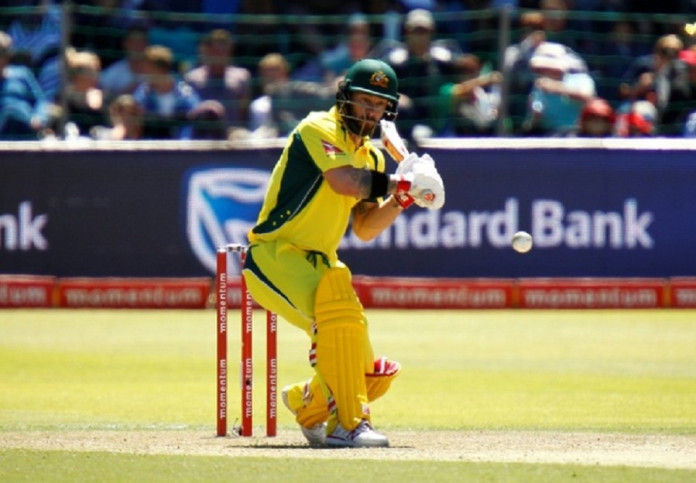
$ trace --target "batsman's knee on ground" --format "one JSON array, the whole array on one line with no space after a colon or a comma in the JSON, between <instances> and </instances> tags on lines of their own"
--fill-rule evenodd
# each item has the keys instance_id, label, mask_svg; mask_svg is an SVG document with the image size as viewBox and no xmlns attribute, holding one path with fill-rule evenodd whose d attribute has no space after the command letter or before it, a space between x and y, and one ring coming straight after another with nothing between
<instances>
[{"instance_id":1,"label":"batsman's knee on ground","mask_svg":"<svg viewBox=\"0 0 696 483\"><path fill-rule=\"evenodd\" d=\"M318 376L316 375L309 380L287 386L282 390L286 405L296 417L296 422L306 428L311 428L328 420L329 416L328 402L326 398ZM384 357L374 360L374 371L365 375L365 379L368 402L372 402L385 394L400 371L401 367L399 363Z\"/></svg>"}]
</instances>

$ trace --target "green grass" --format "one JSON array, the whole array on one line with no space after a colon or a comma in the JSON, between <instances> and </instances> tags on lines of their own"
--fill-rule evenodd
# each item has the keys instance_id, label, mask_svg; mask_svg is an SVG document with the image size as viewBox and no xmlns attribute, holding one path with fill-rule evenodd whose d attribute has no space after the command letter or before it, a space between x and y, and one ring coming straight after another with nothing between
<instances>
[{"instance_id":1,"label":"green grass","mask_svg":"<svg viewBox=\"0 0 696 483\"><path fill-rule=\"evenodd\" d=\"M427 425L444 428L571 429L631 432L669 432L694 434L696 430L696 323L692 313L649 311L622 312L602 311L572 312L532 311L478 313L470 312L433 317L425 313L411 312L398 316L404 327L393 330L398 334L403 350L406 371L412 371L413 377L404 377L396 389L402 398L411 398L415 407L420 407ZM424 392L417 389L426 380L430 390Z\"/></svg>"},{"instance_id":2,"label":"green grass","mask_svg":"<svg viewBox=\"0 0 696 483\"><path fill-rule=\"evenodd\" d=\"M485 482L557 482L561 481L617 483L634 482L648 483L655 482L693 482L694 472L684 470L644 469L625 467L598 467L575 465L541 465L413 461L361 462L357 468L355 460L316 460L312 459L274 460L253 457L240 459L221 457L183 457L160 455L127 455L108 453L77 453L12 450L0 453L0 473L4 481L107 482L135 481L152 482L189 481L220 481L253 482L265 481L308 482L342 481L381 482L387 481L400 482L426 481L432 482L478 481Z\"/></svg>"},{"instance_id":3,"label":"green grass","mask_svg":"<svg viewBox=\"0 0 696 483\"><path fill-rule=\"evenodd\" d=\"M402 363L403 371L386 397L372 404L373 421L388 434L390 429L517 430L584 431L696 435L696 310L600 311L517 311L370 311L370 334L377 355L386 354ZM95 429L199 429L214 432L215 398L215 327L213 311L4 310L0 312L0 439L3 431ZM244 458L242 474L239 461L221 458L0 450L0 478L4 481L37 481L217 480L237 473L259 482L274 467L290 481L316 481L323 475L349 473L351 461L272 460ZM684 481L695 472L661 469L449 462L364 462L364 481L462 480L481 481ZM281 385L309 376L306 335L281 321L279 379ZM230 333L231 408L238 407L237 380L238 332ZM254 350L259 389L264 368L262 337L257 337ZM279 427L293 428L292 415L279 411ZM264 409L260 390L255 400L257 422L262 421ZM262 334L262 317L258 313L256 333Z\"/></svg>"}]
</instances>

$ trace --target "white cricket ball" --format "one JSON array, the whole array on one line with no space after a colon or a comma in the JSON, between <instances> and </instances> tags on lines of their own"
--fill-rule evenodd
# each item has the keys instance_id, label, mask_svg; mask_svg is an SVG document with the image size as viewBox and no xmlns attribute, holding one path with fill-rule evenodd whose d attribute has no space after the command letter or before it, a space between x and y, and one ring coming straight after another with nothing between
<instances>
[{"instance_id":1,"label":"white cricket ball","mask_svg":"<svg viewBox=\"0 0 696 483\"><path fill-rule=\"evenodd\" d=\"M533 241L532 236L528 233L524 231L517 231L513 236L511 242L513 249L519 253L525 253L531 250L533 245Z\"/></svg>"}]
</instances>

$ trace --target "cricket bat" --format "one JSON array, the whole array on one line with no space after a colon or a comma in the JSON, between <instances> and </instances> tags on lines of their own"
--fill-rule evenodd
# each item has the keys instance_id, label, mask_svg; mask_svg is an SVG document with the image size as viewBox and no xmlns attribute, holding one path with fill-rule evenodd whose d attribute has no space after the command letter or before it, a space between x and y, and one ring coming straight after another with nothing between
<instances>
[{"instance_id":1,"label":"cricket bat","mask_svg":"<svg viewBox=\"0 0 696 483\"><path fill-rule=\"evenodd\" d=\"M382 119L380 121L381 139L383 146L395 162L399 163L405 159L410 154L403 140L399 134L393 121Z\"/></svg>"},{"instance_id":2,"label":"cricket bat","mask_svg":"<svg viewBox=\"0 0 696 483\"><path fill-rule=\"evenodd\" d=\"M410 154L402 138L398 132L395 123L391 121L383 119L380 122L381 139L382 145L396 163L400 163ZM436 195L429 190L423 191L423 200L432 201Z\"/></svg>"}]
</instances>

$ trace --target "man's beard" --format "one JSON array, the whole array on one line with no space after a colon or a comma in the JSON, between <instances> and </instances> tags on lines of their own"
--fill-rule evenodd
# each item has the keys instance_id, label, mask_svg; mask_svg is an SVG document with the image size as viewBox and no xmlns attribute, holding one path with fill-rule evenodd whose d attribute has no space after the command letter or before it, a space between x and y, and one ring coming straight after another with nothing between
<instances>
[{"instance_id":1,"label":"man's beard","mask_svg":"<svg viewBox=\"0 0 696 483\"><path fill-rule=\"evenodd\" d=\"M359 117L354 115L352 102L346 102L344 109L346 112L343 116L345 124L352 133L361 137L368 136L372 136L377 126L377 122L368 119L364 117Z\"/></svg>"}]
</instances>

